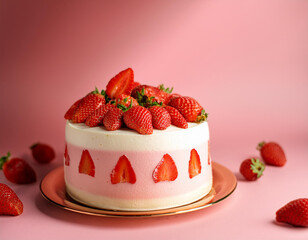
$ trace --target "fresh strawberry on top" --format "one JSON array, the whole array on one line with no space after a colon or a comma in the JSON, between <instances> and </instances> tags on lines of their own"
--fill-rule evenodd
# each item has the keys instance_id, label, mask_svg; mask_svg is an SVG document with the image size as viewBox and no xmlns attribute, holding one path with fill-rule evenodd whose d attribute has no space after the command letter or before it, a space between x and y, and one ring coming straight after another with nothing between
<instances>
[{"instance_id":1,"label":"fresh strawberry on top","mask_svg":"<svg viewBox=\"0 0 308 240\"><path fill-rule=\"evenodd\" d=\"M11 215L15 216L20 215L23 211L23 204L14 191L8 186L6 184L0 183L0 215Z\"/></svg>"},{"instance_id":2,"label":"fresh strawberry on top","mask_svg":"<svg viewBox=\"0 0 308 240\"><path fill-rule=\"evenodd\" d=\"M125 94L121 94L116 98L115 103L115 105L120 106L124 106L125 108L134 107L132 106L137 106L139 105L136 99L130 96L130 95Z\"/></svg>"},{"instance_id":3,"label":"fresh strawberry on top","mask_svg":"<svg viewBox=\"0 0 308 240\"><path fill-rule=\"evenodd\" d=\"M151 134L153 133L152 116L150 112L147 108L140 106L135 106L124 112L123 117L125 123L127 127L135 130L141 134Z\"/></svg>"},{"instance_id":4,"label":"fresh strawberry on top","mask_svg":"<svg viewBox=\"0 0 308 240\"><path fill-rule=\"evenodd\" d=\"M274 142L270 142L266 143L267 142L262 142L258 144L257 149L260 150L260 153L265 163L270 165L277 166L284 166L287 160L284 152L282 148L279 144Z\"/></svg>"},{"instance_id":5,"label":"fresh strawberry on top","mask_svg":"<svg viewBox=\"0 0 308 240\"><path fill-rule=\"evenodd\" d=\"M188 122L200 122L207 119L207 115L203 109L201 105L194 99L190 97L175 97L177 98L172 98L168 104L168 105L173 107L177 109L183 116Z\"/></svg>"},{"instance_id":6,"label":"fresh strawberry on top","mask_svg":"<svg viewBox=\"0 0 308 240\"><path fill-rule=\"evenodd\" d=\"M177 168L174 161L170 155L169 154L165 154L154 170L152 176L155 183L157 183L163 181L173 181L177 178L178 174Z\"/></svg>"},{"instance_id":7,"label":"fresh strawberry on top","mask_svg":"<svg viewBox=\"0 0 308 240\"><path fill-rule=\"evenodd\" d=\"M72 120L75 123L82 123L86 121L87 117L91 115L94 111L100 107L105 104L106 100L104 95L102 95L97 89L90 94L89 94L85 97L83 99L75 111L73 115Z\"/></svg>"},{"instance_id":8,"label":"fresh strawberry on top","mask_svg":"<svg viewBox=\"0 0 308 240\"><path fill-rule=\"evenodd\" d=\"M103 119L103 124L108 131L113 131L121 128L122 124L123 111L120 109L116 107L110 109L108 109L110 110L106 113L104 118Z\"/></svg>"},{"instance_id":9,"label":"fresh strawberry on top","mask_svg":"<svg viewBox=\"0 0 308 240\"><path fill-rule=\"evenodd\" d=\"M10 158L10 153L8 153L7 156L3 156L0 160L0 169L3 169L3 172L6 178L10 181L17 184L27 184L32 183L36 181L36 174L32 167L25 161L23 159L19 158Z\"/></svg>"},{"instance_id":10,"label":"fresh strawberry on top","mask_svg":"<svg viewBox=\"0 0 308 240\"><path fill-rule=\"evenodd\" d=\"M300 198L290 202L281 208L276 212L276 221L290 224L294 226L303 227L308 227L308 198Z\"/></svg>"},{"instance_id":11,"label":"fresh strawberry on top","mask_svg":"<svg viewBox=\"0 0 308 240\"><path fill-rule=\"evenodd\" d=\"M90 127L94 127L102 124L103 123L103 119L105 115L111 108L115 108L114 104L108 103L104 105L103 105L97 109L90 115L87 118L85 122L86 125Z\"/></svg>"},{"instance_id":12,"label":"fresh strawberry on top","mask_svg":"<svg viewBox=\"0 0 308 240\"><path fill-rule=\"evenodd\" d=\"M74 113L83 99L82 97L81 99L77 100L67 111L65 114L64 118L68 120L71 120L74 114Z\"/></svg>"},{"instance_id":13,"label":"fresh strawberry on top","mask_svg":"<svg viewBox=\"0 0 308 240\"><path fill-rule=\"evenodd\" d=\"M152 118L152 123L154 128L156 129L163 130L167 128L171 125L171 119L170 115L166 109L162 107L158 106L154 106L147 109L151 112Z\"/></svg>"},{"instance_id":14,"label":"fresh strawberry on top","mask_svg":"<svg viewBox=\"0 0 308 240\"><path fill-rule=\"evenodd\" d=\"M134 171L128 158L124 155L120 157L115 167L112 171L110 176L111 178L111 182L112 184L125 183L129 183L134 184L136 181L136 175Z\"/></svg>"},{"instance_id":15,"label":"fresh strawberry on top","mask_svg":"<svg viewBox=\"0 0 308 240\"><path fill-rule=\"evenodd\" d=\"M153 86L145 85L140 85L138 86L132 90L131 96L138 100L139 105L147 107L147 106L151 106L153 103L162 104L166 104L167 101L170 94L161 90L158 88Z\"/></svg>"},{"instance_id":16,"label":"fresh strawberry on top","mask_svg":"<svg viewBox=\"0 0 308 240\"><path fill-rule=\"evenodd\" d=\"M119 73L109 81L106 87L106 94L107 94L109 98L113 99L117 98L120 94L130 94L132 90L134 81L134 73L132 69L131 68L127 68L129 69L124 70Z\"/></svg>"},{"instance_id":17,"label":"fresh strawberry on top","mask_svg":"<svg viewBox=\"0 0 308 240\"><path fill-rule=\"evenodd\" d=\"M32 155L35 160L40 163L48 163L55 159L55 154L54 150L50 145L42 143L35 143L30 147Z\"/></svg>"},{"instance_id":18,"label":"fresh strawberry on top","mask_svg":"<svg viewBox=\"0 0 308 240\"><path fill-rule=\"evenodd\" d=\"M254 181L261 177L265 168L265 165L259 159L255 158L251 158L243 161L240 166L240 173L244 176L246 180L250 181Z\"/></svg>"},{"instance_id":19,"label":"fresh strawberry on top","mask_svg":"<svg viewBox=\"0 0 308 240\"><path fill-rule=\"evenodd\" d=\"M165 108L168 112L171 118L171 124L184 129L188 128L188 124L184 117L181 114L177 109L170 106L165 106Z\"/></svg>"}]
</instances>

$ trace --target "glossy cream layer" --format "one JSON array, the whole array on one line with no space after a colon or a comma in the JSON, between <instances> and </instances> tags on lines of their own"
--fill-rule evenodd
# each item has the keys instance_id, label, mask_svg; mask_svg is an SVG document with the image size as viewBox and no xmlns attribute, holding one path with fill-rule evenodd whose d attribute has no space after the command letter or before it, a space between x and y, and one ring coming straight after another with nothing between
<instances>
[{"instance_id":1,"label":"glossy cream layer","mask_svg":"<svg viewBox=\"0 0 308 240\"><path fill-rule=\"evenodd\" d=\"M75 199L88 205L102 208L124 210L146 210L167 208L186 204L199 199L207 194L210 190L212 186L212 173L211 164L208 163L208 133L203 135L201 129L198 136L196 136L197 131L189 131L177 128L177 130L192 134L199 138L200 144L193 146L189 143L191 138L188 133L186 137L184 133L181 141L187 144L182 144L181 148L173 149L173 142L169 142L170 149L165 149L153 151L142 150L136 146L132 146L133 150L128 150L124 143L117 146L118 150L108 150L85 147L81 147L70 142L71 138L67 138L67 143L68 153L70 157L70 166L65 166L65 180L68 193ZM110 175L121 155L125 155L129 160L136 175L136 183L132 184L128 183L111 184ZM178 177L173 181L166 181L155 183L152 176L155 168L162 158L167 153L172 157L176 165L178 172ZM79 163L82 153L86 148L89 152L95 165L95 177L79 173L78 169ZM190 150L196 149L200 157L202 169L200 174L191 179L189 177L188 167L190 156ZM151 146L156 149L159 148L152 145L158 144L155 138L148 139L147 136L138 135L128 130L126 134L131 136L133 142L137 138L136 142L140 141L140 136ZM82 135L91 139L87 134L92 134L88 128L80 128L80 124L78 124L79 131L87 131ZM96 128L97 135L111 134L100 128ZM105 137L98 137L95 141L101 141ZM171 133L181 136L175 131L168 131ZM155 135L165 136L158 131ZM71 128L73 124L68 124L66 128ZM91 145L99 146L99 142ZM203 125L207 130L207 123ZM196 125L196 129L201 125ZM154 139L152 143L150 139Z\"/></svg>"}]
</instances>

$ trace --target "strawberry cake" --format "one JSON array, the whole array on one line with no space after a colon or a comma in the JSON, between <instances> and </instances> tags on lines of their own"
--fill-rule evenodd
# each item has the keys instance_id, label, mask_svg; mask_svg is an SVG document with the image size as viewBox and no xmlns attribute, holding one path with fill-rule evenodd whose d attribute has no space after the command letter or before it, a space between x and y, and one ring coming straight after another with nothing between
<instances>
[{"instance_id":1,"label":"strawberry cake","mask_svg":"<svg viewBox=\"0 0 308 240\"><path fill-rule=\"evenodd\" d=\"M204 108L193 98L172 93L172 89L166 88L162 85L158 87L142 85L134 80L133 69L129 68L118 74L109 81L105 90L91 92L74 103L65 114L66 123L65 136L66 142L64 156L64 168L66 188L68 194L77 201L86 205L98 208L127 211L140 211L164 209L184 205L198 200L207 195L212 189L212 167L209 149L209 129Z\"/></svg>"}]
</instances>

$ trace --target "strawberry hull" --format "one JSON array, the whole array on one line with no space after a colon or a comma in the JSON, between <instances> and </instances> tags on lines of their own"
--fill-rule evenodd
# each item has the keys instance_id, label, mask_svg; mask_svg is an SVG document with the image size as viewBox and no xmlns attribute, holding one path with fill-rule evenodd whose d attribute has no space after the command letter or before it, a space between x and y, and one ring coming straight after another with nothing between
<instances>
[{"instance_id":1,"label":"strawberry hull","mask_svg":"<svg viewBox=\"0 0 308 240\"><path fill-rule=\"evenodd\" d=\"M208 148L209 134L207 122L201 124L189 123L188 129L183 129L172 126L163 131L155 130L152 135L143 136L131 130L125 129L109 132L101 127L89 128L84 124L74 124L68 121L66 127L67 153L70 159L70 166L65 165L65 179L67 190L71 197L87 205L102 208L124 210L147 210L162 209L186 204L197 200L206 195L212 189L212 165L208 163ZM165 154L170 155L176 165L177 176L168 181L154 182L153 173ZM79 173L78 168L83 150L88 150L93 160L95 167L95 177ZM193 178L189 177L189 162L192 149L198 153L202 167L200 173ZM126 158L125 163L119 174L123 174L124 181L113 182L111 177L115 174L115 170L120 158Z\"/></svg>"}]
</instances>

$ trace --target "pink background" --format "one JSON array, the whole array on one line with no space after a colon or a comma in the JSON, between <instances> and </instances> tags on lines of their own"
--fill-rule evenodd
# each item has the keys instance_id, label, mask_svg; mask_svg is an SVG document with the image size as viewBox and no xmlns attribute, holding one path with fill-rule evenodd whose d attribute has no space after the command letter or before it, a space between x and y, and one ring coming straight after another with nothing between
<instances>
[{"instance_id":1,"label":"pink background","mask_svg":"<svg viewBox=\"0 0 308 240\"><path fill-rule=\"evenodd\" d=\"M1 116L0 133L0 152L3 156L9 150L15 156L23 156L36 170L40 180L47 172L62 164L64 141L64 113L71 104L96 86L101 90L112 76L129 66L135 70L135 80L145 84L174 86L175 92L196 98L208 112L212 143L212 159L226 166L238 176L239 182L235 193L226 200L208 209L178 216L152 219L115 219L87 216L73 213L54 207L41 197L38 188L39 183L25 186L10 184L0 172L0 181L11 186L24 202L25 212L19 217L0 217L0 239L53 239L57 238L74 239L124 239L135 239L139 238L156 239L168 237L172 239L225 239L230 235L242 240L253 233L252 239L308 239L307 229L277 225L274 220L276 210L293 199L307 197L308 143L308 1L270 1L266 0L254 1L119 1L35 1L1 0L0 5L0 105ZM248 157L257 155L256 146L260 140L273 140L279 142L286 151L288 162L284 168L267 167L263 177L256 182L245 182L237 173L241 161ZM57 151L57 159L48 166L37 165L30 157L28 147L36 141L50 143Z\"/></svg>"}]
</instances>

